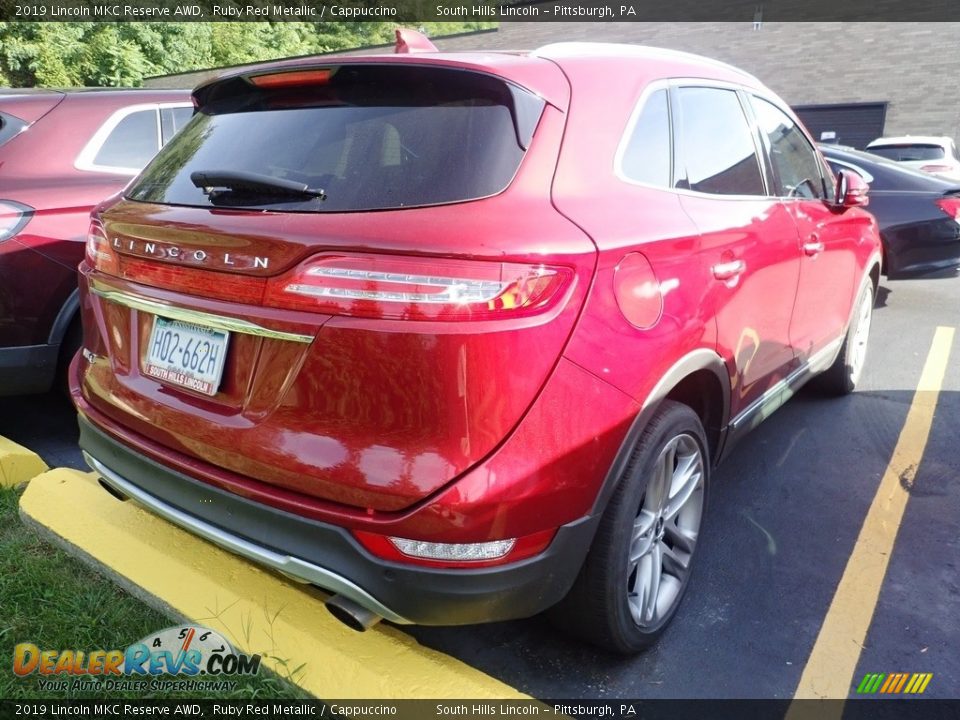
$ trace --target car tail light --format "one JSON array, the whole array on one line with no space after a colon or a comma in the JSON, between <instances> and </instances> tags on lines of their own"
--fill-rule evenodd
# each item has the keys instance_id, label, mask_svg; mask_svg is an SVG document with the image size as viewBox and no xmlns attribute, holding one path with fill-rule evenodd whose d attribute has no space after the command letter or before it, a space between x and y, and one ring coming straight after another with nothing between
<instances>
[{"instance_id":1,"label":"car tail light","mask_svg":"<svg viewBox=\"0 0 960 720\"><path fill-rule=\"evenodd\" d=\"M511 563L533 556L545 550L556 534L553 529L522 537L474 543L447 543L431 542L395 537L364 531L353 531L353 536L370 552L383 559L426 566L456 568L472 568Z\"/></svg>"},{"instance_id":2,"label":"car tail light","mask_svg":"<svg viewBox=\"0 0 960 720\"><path fill-rule=\"evenodd\" d=\"M934 164L930 165L925 165L920 167L920 170L929 173L940 173L951 172L955 169L950 165Z\"/></svg>"},{"instance_id":3,"label":"car tail light","mask_svg":"<svg viewBox=\"0 0 960 720\"><path fill-rule=\"evenodd\" d=\"M938 206L949 216L960 223L960 197L945 197L935 201Z\"/></svg>"},{"instance_id":4,"label":"car tail light","mask_svg":"<svg viewBox=\"0 0 960 720\"><path fill-rule=\"evenodd\" d=\"M16 202L4 200L0 200L0 241L4 241L18 234L26 225L32 217L34 212L33 208Z\"/></svg>"},{"instance_id":5,"label":"car tail light","mask_svg":"<svg viewBox=\"0 0 960 720\"><path fill-rule=\"evenodd\" d=\"M268 282L263 303L268 306L310 310L339 315L427 320L474 320L524 316L540 312L552 304L573 276L571 269L539 265L487 262L458 261L436 258L404 258L381 256L323 256Z\"/></svg>"},{"instance_id":6,"label":"car tail light","mask_svg":"<svg viewBox=\"0 0 960 720\"><path fill-rule=\"evenodd\" d=\"M90 223L87 237L85 257L88 265L98 271L114 275L119 275L119 259L117 254L110 245L102 225L95 220Z\"/></svg>"},{"instance_id":7,"label":"car tail light","mask_svg":"<svg viewBox=\"0 0 960 720\"><path fill-rule=\"evenodd\" d=\"M329 82L335 70L328 68L323 69L295 70L248 76L248 80L258 88L271 89L310 85L323 85Z\"/></svg>"}]
</instances>

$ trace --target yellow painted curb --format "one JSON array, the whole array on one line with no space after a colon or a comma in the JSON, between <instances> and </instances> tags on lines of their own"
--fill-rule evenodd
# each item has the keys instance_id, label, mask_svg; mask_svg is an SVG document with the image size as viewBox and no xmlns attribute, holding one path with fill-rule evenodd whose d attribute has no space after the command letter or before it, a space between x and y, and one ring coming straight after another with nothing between
<instances>
[{"instance_id":1,"label":"yellow painted curb","mask_svg":"<svg viewBox=\"0 0 960 720\"><path fill-rule=\"evenodd\" d=\"M94 564L138 597L168 613L223 632L242 652L262 654L264 664L321 699L489 698L514 699L527 697L509 686L449 656L422 646L405 633L382 624L362 634L351 630L333 618L322 604L324 593L287 580L220 549L127 502L118 501L98 486L95 475L57 468L32 479L20 501L21 518L76 555Z\"/></svg>"},{"instance_id":2,"label":"yellow painted curb","mask_svg":"<svg viewBox=\"0 0 960 720\"><path fill-rule=\"evenodd\" d=\"M14 487L31 479L47 470L47 466L36 453L6 438L0 437L0 487Z\"/></svg>"}]
</instances>

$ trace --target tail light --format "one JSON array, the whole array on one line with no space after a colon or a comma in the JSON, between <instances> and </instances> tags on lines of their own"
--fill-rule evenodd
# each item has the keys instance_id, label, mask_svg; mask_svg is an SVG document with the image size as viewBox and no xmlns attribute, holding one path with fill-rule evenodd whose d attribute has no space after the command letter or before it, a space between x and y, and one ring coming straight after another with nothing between
<instances>
[{"instance_id":1,"label":"tail light","mask_svg":"<svg viewBox=\"0 0 960 720\"><path fill-rule=\"evenodd\" d=\"M324 85L328 83L335 71L332 67L323 69L289 70L248 76L247 80L257 87L267 89L273 89L294 87L310 85Z\"/></svg>"},{"instance_id":2,"label":"tail light","mask_svg":"<svg viewBox=\"0 0 960 720\"><path fill-rule=\"evenodd\" d=\"M951 172L955 169L950 165L934 164L930 165L925 165L920 167L920 170L929 173L944 173Z\"/></svg>"},{"instance_id":3,"label":"tail light","mask_svg":"<svg viewBox=\"0 0 960 720\"><path fill-rule=\"evenodd\" d=\"M102 225L95 220L90 223L87 236L85 257L88 265L98 271L114 275L119 275L119 259L117 254L110 245Z\"/></svg>"},{"instance_id":4,"label":"tail light","mask_svg":"<svg viewBox=\"0 0 960 720\"><path fill-rule=\"evenodd\" d=\"M26 225L33 215L34 211L31 207L12 201L4 200L0 200L0 241L4 241L18 234Z\"/></svg>"},{"instance_id":5,"label":"tail light","mask_svg":"<svg viewBox=\"0 0 960 720\"><path fill-rule=\"evenodd\" d=\"M525 316L543 311L559 298L561 289L569 285L573 275L569 268L507 263L462 261L434 258L415 259L380 256L323 256L268 282L263 303L268 306L307 310L332 314L382 318L460 320L475 320Z\"/></svg>"},{"instance_id":6,"label":"tail light","mask_svg":"<svg viewBox=\"0 0 960 720\"><path fill-rule=\"evenodd\" d=\"M949 216L959 223L960 223L960 197L945 197L935 201L938 206Z\"/></svg>"},{"instance_id":7,"label":"tail light","mask_svg":"<svg viewBox=\"0 0 960 720\"><path fill-rule=\"evenodd\" d=\"M552 530L543 531L522 537L475 543L443 543L422 541L388 536L370 532L357 530L352 533L365 549L380 558L397 562L436 567L461 568L465 569L507 564L531 557L545 550L556 533Z\"/></svg>"}]
</instances>

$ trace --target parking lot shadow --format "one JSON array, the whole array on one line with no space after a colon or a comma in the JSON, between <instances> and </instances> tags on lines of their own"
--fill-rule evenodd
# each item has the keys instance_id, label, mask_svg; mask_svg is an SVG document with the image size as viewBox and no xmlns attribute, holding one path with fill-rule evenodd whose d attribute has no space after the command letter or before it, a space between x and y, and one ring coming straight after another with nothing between
<instances>
[{"instance_id":1,"label":"parking lot shadow","mask_svg":"<svg viewBox=\"0 0 960 720\"><path fill-rule=\"evenodd\" d=\"M656 647L633 659L614 656L568 639L544 618L462 628L414 628L409 631L426 645L454 655L532 695L543 698L608 697L657 698L788 698L792 695L901 430L914 393L908 390L858 392L844 398L826 400L813 387L803 391L748 437L714 473L709 508L689 592L673 624ZM904 642L917 633L928 635L925 652L915 660L929 671L960 675L960 662L950 653L960 639L960 596L955 574L944 599L943 563L949 547L955 547L955 518L960 516L960 494L953 479L960 475L953 429L960 424L960 392L940 393L935 422L920 469L910 487L911 499L862 662L871 653L878 658L872 671L904 664ZM942 548L933 568L905 585L901 576L916 553L930 556L930 548ZM941 597L935 619L917 606L921 598ZM901 625L905 608L913 608L909 625Z\"/></svg>"},{"instance_id":2,"label":"parking lot shadow","mask_svg":"<svg viewBox=\"0 0 960 720\"><path fill-rule=\"evenodd\" d=\"M0 435L28 448L39 454L50 467L69 467L77 469L87 469L77 444L79 434L76 418L76 411L64 393L54 391L43 395L0 397Z\"/></svg>"}]
</instances>

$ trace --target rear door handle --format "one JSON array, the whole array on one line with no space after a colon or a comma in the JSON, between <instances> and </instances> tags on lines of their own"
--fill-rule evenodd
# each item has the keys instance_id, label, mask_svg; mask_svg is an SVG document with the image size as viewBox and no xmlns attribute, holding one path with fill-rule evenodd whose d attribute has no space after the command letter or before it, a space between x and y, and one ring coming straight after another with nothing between
<instances>
[{"instance_id":1,"label":"rear door handle","mask_svg":"<svg viewBox=\"0 0 960 720\"><path fill-rule=\"evenodd\" d=\"M825 247L823 242L814 239L803 244L803 252L808 256L815 256L822 252Z\"/></svg>"},{"instance_id":2,"label":"rear door handle","mask_svg":"<svg viewBox=\"0 0 960 720\"><path fill-rule=\"evenodd\" d=\"M737 277L745 271L746 265L743 260L733 260L735 261L724 262L716 264L712 267L714 277L718 280L726 281Z\"/></svg>"}]
</instances>

